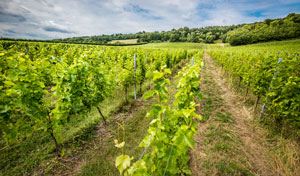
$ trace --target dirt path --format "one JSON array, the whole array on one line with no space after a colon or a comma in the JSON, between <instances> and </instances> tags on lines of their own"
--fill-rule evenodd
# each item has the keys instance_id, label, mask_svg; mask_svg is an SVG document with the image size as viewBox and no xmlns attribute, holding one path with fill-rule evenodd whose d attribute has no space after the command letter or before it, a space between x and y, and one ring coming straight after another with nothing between
<instances>
[{"instance_id":1,"label":"dirt path","mask_svg":"<svg viewBox=\"0 0 300 176\"><path fill-rule=\"evenodd\" d=\"M195 139L196 143L195 149L191 150L191 160L190 165L193 175L271 175L286 175L275 160L277 158L272 154L270 149L272 144L267 142L266 133L254 120L252 112L244 103L243 98L239 97L236 93L229 89L224 78L222 76L221 71L215 64L208 54L205 54L204 59L205 66L202 70L202 83L201 87L203 95L203 99L200 103L201 105L199 110L203 116L204 120L199 125L198 133Z\"/></svg>"}]
</instances>

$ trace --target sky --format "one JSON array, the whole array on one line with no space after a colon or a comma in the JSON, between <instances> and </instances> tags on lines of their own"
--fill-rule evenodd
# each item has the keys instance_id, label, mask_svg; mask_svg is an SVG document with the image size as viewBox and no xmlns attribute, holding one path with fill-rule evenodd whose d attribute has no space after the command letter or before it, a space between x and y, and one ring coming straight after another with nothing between
<instances>
[{"instance_id":1,"label":"sky","mask_svg":"<svg viewBox=\"0 0 300 176\"><path fill-rule=\"evenodd\" d=\"M88 36L105 34L124 33L134 33L142 31L150 32L157 31L166 31L186 26L190 28L217 25L227 25L249 23L263 20L269 18L282 18L293 12L300 13L300 0L0 0L0 37L36 39L48 39L63 38L79 36Z\"/></svg>"}]
</instances>

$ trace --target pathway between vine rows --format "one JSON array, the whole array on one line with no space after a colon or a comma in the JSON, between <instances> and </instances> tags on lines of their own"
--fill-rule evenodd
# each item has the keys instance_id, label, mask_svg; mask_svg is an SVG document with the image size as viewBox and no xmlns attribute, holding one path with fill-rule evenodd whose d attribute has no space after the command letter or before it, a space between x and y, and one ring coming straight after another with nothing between
<instances>
[{"instance_id":1,"label":"pathway between vine rows","mask_svg":"<svg viewBox=\"0 0 300 176\"><path fill-rule=\"evenodd\" d=\"M286 171L283 161L277 158L272 149L275 143L267 142L266 132L257 122L253 114L253 108L245 105L244 97L240 96L229 88L220 68L216 64L212 58L206 52L204 58L204 66L201 71L202 76L201 87L203 98L200 102L200 106L198 112L202 114L204 121L199 123L198 132L195 138L196 143L195 148L190 151L191 159L189 165L193 175L266 175L291 175L292 171Z\"/></svg>"}]
</instances>

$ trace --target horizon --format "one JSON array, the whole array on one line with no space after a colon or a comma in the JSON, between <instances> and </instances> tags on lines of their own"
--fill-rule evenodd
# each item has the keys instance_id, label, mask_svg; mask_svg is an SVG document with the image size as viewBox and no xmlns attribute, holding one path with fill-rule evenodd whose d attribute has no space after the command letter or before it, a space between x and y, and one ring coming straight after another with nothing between
<instances>
[{"instance_id":1,"label":"horizon","mask_svg":"<svg viewBox=\"0 0 300 176\"><path fill-rule=\"evenodd\" d=\"M75 37L100 35L125 34L141 32L168 31L182 27L197 28L212 26L226 26L264 21L266 19L274 19L286 17L289 13L300 13L300 2L295 0L263 1L256 1L244 0L242 1L228 0L201 1L193 0L186 1L182 0L166 0L161 2L156 0L150 2L146 1L137 1L121 0L103 1L89 0L81 1L77 0L72 2L68 1L61 2L57 0L32 0L25 2L18 0L0 2L0 37L27 39L39 39L44 40Z\"/></svg>"}]
</instances>

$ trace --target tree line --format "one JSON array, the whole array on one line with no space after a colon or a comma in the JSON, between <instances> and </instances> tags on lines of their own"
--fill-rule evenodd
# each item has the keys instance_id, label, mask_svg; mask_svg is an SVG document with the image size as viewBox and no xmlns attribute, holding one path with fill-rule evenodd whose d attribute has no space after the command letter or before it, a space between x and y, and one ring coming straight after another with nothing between
<instances>
[{"instance_id":1,"label":"tree line","mask_svg":"<svg viewBox=\"0 0 300 176\"><path fill-rule=\"evenodd\" d=\"M229 26L213 26L198 28L192 28L184 27L177 29L173 29L169 31L162 31L146 32L144 31L132 34L123 34L119 33L119 34L106 35L90 36L76 37L61 39L57 39L54 41L70 42L99 43L104 44L109 42L113 40L138 39L138 43L148 42L195 42L214 43L215 40L223 39L226 35L227 32L236 29L242 25L233 25Z\"/></svg>"},{"instance_id":2,"label":"tree line","mask_svg":"<svg viewBox=\"0 0 300 176\"><path fill-rule=\"evenodd\" d=\"M280 19L267 19L263 22L258 22L244 25L234 30L228 32L224 38L223 42L227 42L231 44L232 45L238 45L249 44L268 41L278 40L282 40L300 37L300 14L292 13L287 16L287 17Z\"/></svg>"},{"instance_id":3,"label":"tree line","mask_svg":"<svg viewBox=\"0 0 300 176\"><path fill-rule=\"evenodd\" d=\"M225 26L212 26L197 28L192 28L184 27L177 29L173 29L169 31L161 31L147 32L143 31L136 33L124 34L120 33L109 35L104 35L86 36L49 40L29 40L32 41L42 41L62 43L96 44L115 45L123 45L121 44L110 44L109 41L115 40L138 39L138 44L141 44L153 42L184 42L207 43L213 43L218 42L229 43L232 45L238 45L249 44L268 41L281 40L300 37L300 14L290 13L287 17L275 19L267 19L262 22L257 22L248 24L244 24ZM27 41L27 39L18 39L0 38L3 40L20 40Z\"/></svg>"}]
</instances>

